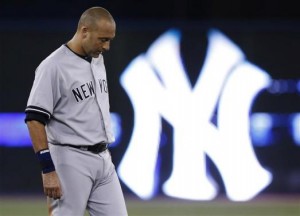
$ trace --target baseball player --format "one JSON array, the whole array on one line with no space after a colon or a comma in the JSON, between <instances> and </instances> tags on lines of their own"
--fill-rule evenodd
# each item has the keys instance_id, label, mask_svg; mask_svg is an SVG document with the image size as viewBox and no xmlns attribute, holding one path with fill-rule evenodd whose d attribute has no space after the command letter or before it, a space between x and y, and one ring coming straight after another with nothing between
<instances>
[{"instance_id":1,"label":"baseball player","mask_svg":"<svg viewBox=\"0 0 300 216\"><path fill-rule=\"evenodd\" d=\"M44 192L48 197L50 215L57 216L83 216L86 208L91 216L126 216L127 212L122 190L108 149L109 145L114 139L111 129L108 88L105 68L102 53L109 50L111 40L115 37L116 24L110 13L102 7L93 7L86 10L80 18L76 32L71 40L61 46L50 55L37 67L33 84L25 111L26 115L25 121L28 127L34 150L41 166Z\"/></svg>"}]
</instances>

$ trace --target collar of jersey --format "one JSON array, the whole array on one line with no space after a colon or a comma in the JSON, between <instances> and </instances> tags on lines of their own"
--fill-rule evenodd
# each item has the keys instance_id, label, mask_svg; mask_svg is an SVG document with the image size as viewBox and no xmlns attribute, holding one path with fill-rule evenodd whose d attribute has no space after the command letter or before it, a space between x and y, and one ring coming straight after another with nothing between
<instances>
[{"instance_id":1,"label":"collar of jersey","mask_svg":"<svg viewBox=\"0 0 300 216\"><path fill-rule=\"evenodd\" d=\"M89 62L90 64L92 60L92 57L88 56L84 56L79 54L75 52L66 44L64 44L68 49L76 55L85 60Z\"/></svg>"}]
</instances>

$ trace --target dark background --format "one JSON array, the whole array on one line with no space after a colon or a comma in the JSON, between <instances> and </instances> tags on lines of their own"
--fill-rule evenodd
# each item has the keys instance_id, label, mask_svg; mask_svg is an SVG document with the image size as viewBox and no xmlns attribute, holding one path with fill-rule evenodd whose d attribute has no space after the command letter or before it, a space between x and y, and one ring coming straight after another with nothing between
<instances>
[{"instance_id":1,"label":"dark background","mask_svg":"<svg viewBox=\"0 0 300 216\"><path fill-rule=\"evenodd\" d=\"M81 0L75 0L71 1L65 0L29 0L25 1L19 0L1 0L0 14L1 18L16 19L22 19L26 18L33 19L48 18L53 19L57 18L62 19L73 19L79 16L85 8L98 5L107 8L113 14L116 19L125 20L149 19L158 20L164 19L167 20L186 20L190 21L202 19L241 19L245 20L254 19L258 20L265 19L299 19L299 12L296 1L264 0L243 1L239 0L224 1L220 0L187 0L183 1L177 0L171 1L167 0L148 0L142 1L128 0L124 1L118 0L89 0L85 1Z\"/></svg>"},{"instance_id":2,"label":"dark background","mask_svg":"<svg viewBox=\"0 0 300 216\"><path fill-rule=\"evenodd\" d=\"M300 65L299 61L300 39L300 14L295 2L283 1L223 1L209 0L190 1L104 1L78 0L70 1L48 0L44 1L34 0L29 1L3 0L0 5L0 112L23 112L25 107L34 76L35 69L40 62L53 51L72 37L75 31L78 19L83 11L92 6L102 6L108 9L116 19L117 25L117 35L111 46L111 51L105 54L105 60L108 73L112 111L121 115L123 132L120 145L112 149L115 164L118 165L129 141L132 130L132 121L133 111L128 97L119 83L119 77L129 63L138 55L145 52L155 39L171 28L179 29L182 33L181 48L182 59L192 83L197 79L205 56L207 41L207 31L211 28L218 28L241 48L249 61L262 68L270 74L274 80L285 79L299 80ZM256 154L262 165L273 171L274 175L274 182L263 192L268 193L300 193L300 147L295 144L291 138L285 124L274 129L274 136L279 134L272 145L267 147L255 147ZM0 147L0 194L15 193L33 193L42 191L39 168L31 148L14 148ZM295 93L272 95L264 91L258 98L253 108L253 112L283 113L287 114L300 112L299 93ZM162 182L169 176L171 164L169 152L172 145L165 145L160 152L162 158L162 173L160 177ZM215 167L211 163L211 169L219 184L223 185ZM169 124L163 123L164 132L171 136L172 130ZM124 184L125 193L129 191ZM171 144L171 138L167 142Z\"/></svg>"}]
</instances>

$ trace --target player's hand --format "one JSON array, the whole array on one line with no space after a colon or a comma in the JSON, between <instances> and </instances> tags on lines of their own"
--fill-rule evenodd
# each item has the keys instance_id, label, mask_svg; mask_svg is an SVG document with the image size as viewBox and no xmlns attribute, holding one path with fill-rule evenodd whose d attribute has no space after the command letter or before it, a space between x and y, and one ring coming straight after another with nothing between
<instances>
[{"instance_id":1,"label":"player's hand","mask_svg":"<svg viewBox=\"0 0 300 216\"><path fill-rule=\"evenodd\" d=\"M62 195L62 191L59 179L57 174L56 171L54 171L49 173L43 174L42 173L42 178L43 182L44 190L45 195L51 198L58 199L60 199Z\"/></svg>"}]
</instances>

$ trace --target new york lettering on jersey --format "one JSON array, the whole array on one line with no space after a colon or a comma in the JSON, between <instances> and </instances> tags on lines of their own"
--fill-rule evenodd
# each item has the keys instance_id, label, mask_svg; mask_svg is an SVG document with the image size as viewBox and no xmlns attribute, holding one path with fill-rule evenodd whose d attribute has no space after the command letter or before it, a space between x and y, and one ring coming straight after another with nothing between
<instances>
[{"instance_id":1,"label":"new york lettering on jersey","mask_svg":"<svg viewBox=\"0 0 300 216\"><path fill-rule=\"evenodd\" d=\"M78 87L77 87L73 89L72 90L73 95L77 102L79 102L88 98L95 95L95 88L92 80L88 82L83 84ZM104 79L98 79L100 91L102 93L108 93L107 81Z\"/></svg>"},{"instance_id":2,"label":"new york lettering on jersey","mask_svg":"<svg viewBox=\"0 0 300 216\"><path fill-rule=\"evenodd\" d=\"M84 100L90 97L95 95L95 91L93 83L93 81L92 81L85 83L76 88L72 89L72 92L77 102Z\"/></svg>"}]
</instances>

